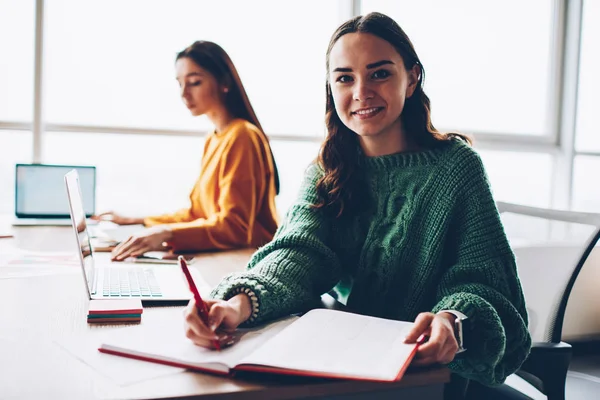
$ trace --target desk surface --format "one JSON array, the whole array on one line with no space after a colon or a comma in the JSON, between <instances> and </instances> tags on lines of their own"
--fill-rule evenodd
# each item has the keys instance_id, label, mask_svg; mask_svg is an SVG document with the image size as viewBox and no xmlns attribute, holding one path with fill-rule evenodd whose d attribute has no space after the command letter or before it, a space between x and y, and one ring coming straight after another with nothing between
<instances>
[{"instance_id":1,"label":"desk surface","mask_svg":"<svg viewBox=\"0 0 600 400\"><path fill-rule=\"evenodd\" d=\"M87 299L79 266L66 264L64 272L48 275L35 275L9 279L0 266L0 391L1 398L56 398L67 399L100 398L168 398L191 397L229 399L276 399L324 396L338 398L349 394L354 399L362 393L368 398L374 395L387 397L401 393L420 398L441 398L441 389L449 379L448 369L440 368L408 372L400 382L382 384L370 382L346 381L329 381L301 378L285 378L266 375L232 379L174 369L173 373L136 383L120 384L106 377L71 354L58 344L72 338L79 340L92 340L110 330L122 329L124 326L111 325L93 326L86 324ZM15 239L0 239L0 255L16 248L29 251L76 251L70 227L21 227L14 229ZM200 271L210 286L215 285L225 274L243 269L253 250L237 250L228 252L199 254L192 266ZM154 332L158 331L165 316L181 312L183 306L175 307L145 307L141 323L134 328ZM125 362L121 358L105 355L113 363Z\"/></svg>"}]
</instances>

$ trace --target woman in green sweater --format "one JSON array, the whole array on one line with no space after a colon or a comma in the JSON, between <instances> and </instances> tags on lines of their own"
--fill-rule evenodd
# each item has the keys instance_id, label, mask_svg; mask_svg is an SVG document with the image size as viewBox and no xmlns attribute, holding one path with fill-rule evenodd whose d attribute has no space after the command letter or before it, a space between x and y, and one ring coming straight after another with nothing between
<instances>
[{"instance_id":1,"label":"woman in green sweater","mask_svg":"<svg viewBox=\"0 0 600 400\"><path fill-rule=\"evenodd\" d=\"M227 276L214 290L209 305L210 326L205 326L196 314L193 301L186 310L186 334L197 345L208 347L217 336L214 330L261 323L289 314L303 311L319 303L320 296L335 287L350 310L374 316L416 322L406 341L415 341L422 333L429 336L428 342L420 347L414 364L446 363L459 376L490 386L500 385L528 356L531 341L527 327L527 314L514 256L503 229L480 157L470 146L469 139L459 134L441 134L431 124L429 99L423 91L424 69L408 37L392 19L378 12L344 22L333 35L327 53L326 120L328 133L316 163L309 168L297 201L290 209L272 241L254 254L245 272ZM463 343L455 330L466 316Z\"/></svg>"}]
</instances>

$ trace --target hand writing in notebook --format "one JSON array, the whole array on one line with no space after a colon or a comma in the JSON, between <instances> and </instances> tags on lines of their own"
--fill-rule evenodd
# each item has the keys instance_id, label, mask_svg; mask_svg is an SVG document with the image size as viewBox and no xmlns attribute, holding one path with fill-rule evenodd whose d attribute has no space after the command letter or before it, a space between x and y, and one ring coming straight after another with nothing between
<instances>
[{"instance_id":1,"label":"hand writing in notebook","mask_svg":"<svg viewBox=\"0 0 600 400\"><path fill-rule=\"evenodd\" d=\"M195 344L202 347L215 349L214 342L216 339L222 347L229 346L234 339L232 332L242 323L250 317L251 313L250 299L244 294L240 294L226 301L218 300L204 300L208 310L208 326L202 320L198 314L195 301L192 298L184 311L185 327L185 335Z\"/></svg>"},{"instance_id":2,"label":"hand writing in notebook","mask_svg":"<svg viewBox=\"0 0 600 400\"><path fill-rule=\"evenodd\" d=\"M435 314L428 312L418 314L414 325L405 338L405 343L414 343L423 335L427 338L426 342L419 346L416 356L412 363L414 365L429 365L437 363L446 364L452 361L456 354L459 347L454 334L454 328L453 323L455 316L447 313Z\"/></svg>"}]
</instances>

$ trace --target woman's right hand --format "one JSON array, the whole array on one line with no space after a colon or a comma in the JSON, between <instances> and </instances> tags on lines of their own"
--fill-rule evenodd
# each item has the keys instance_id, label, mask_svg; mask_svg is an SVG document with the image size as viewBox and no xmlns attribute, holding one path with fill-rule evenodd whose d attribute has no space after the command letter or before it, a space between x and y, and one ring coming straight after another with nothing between
<instances>
[{"instance_id":1,"label":"woman's right hand","mask_svg":"<svg viewBox=\"0 0 600 400\"><path fill-rule=\"evenodd\" d=\"M125 217L116 213L112 211L108 211L110 212L105 212L97 215L93 215L91 218L92 220L101 221L110 221L116 224L120 225L124 225L143 224L144 218L139 218Z\"/></svg>"},{"instance_id":2,"label":"woman's right hand","mask_svg":"<svg viewBox=\"0 0 600 400\"><path fill-rule=\"evenodd\" d=\"M194 299L190 300L188 305L184 311L184 323L185 335L195 344L202 347L214 349L214 340L218 340L220 344L225 345L232 339L228 332L233 332L236 328L250 317L251 313L251 305L250 300L246 294L238 294L227 301L219 300L210 300L205 302L209 311L208 315L209 317L208 326L203 322L198 313Z\"/></svg>"}]
</instances>

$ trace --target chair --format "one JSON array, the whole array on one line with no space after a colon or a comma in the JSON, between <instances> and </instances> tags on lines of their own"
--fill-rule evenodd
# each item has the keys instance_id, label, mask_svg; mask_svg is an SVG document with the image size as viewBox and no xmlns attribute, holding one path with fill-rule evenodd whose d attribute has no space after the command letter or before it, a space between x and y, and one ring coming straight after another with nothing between
<instances>
[{"instance_id":1,"label":"chair","mask_svg":"<svg viewBox=\"0 0 600 400\"><path fill-rule=\"evenodd\" d=\"M530 355L516 374L552 400L565 400L565 389L566 377L572 353L571 345L561 340L564 317L569 296L576 280L587 259L600 237L600 214L546 209L502 202L497 202L505 230L517 259L518 270L526 301L529 318L529 328L533 343Z\"/></svg>"}]
</instances>

